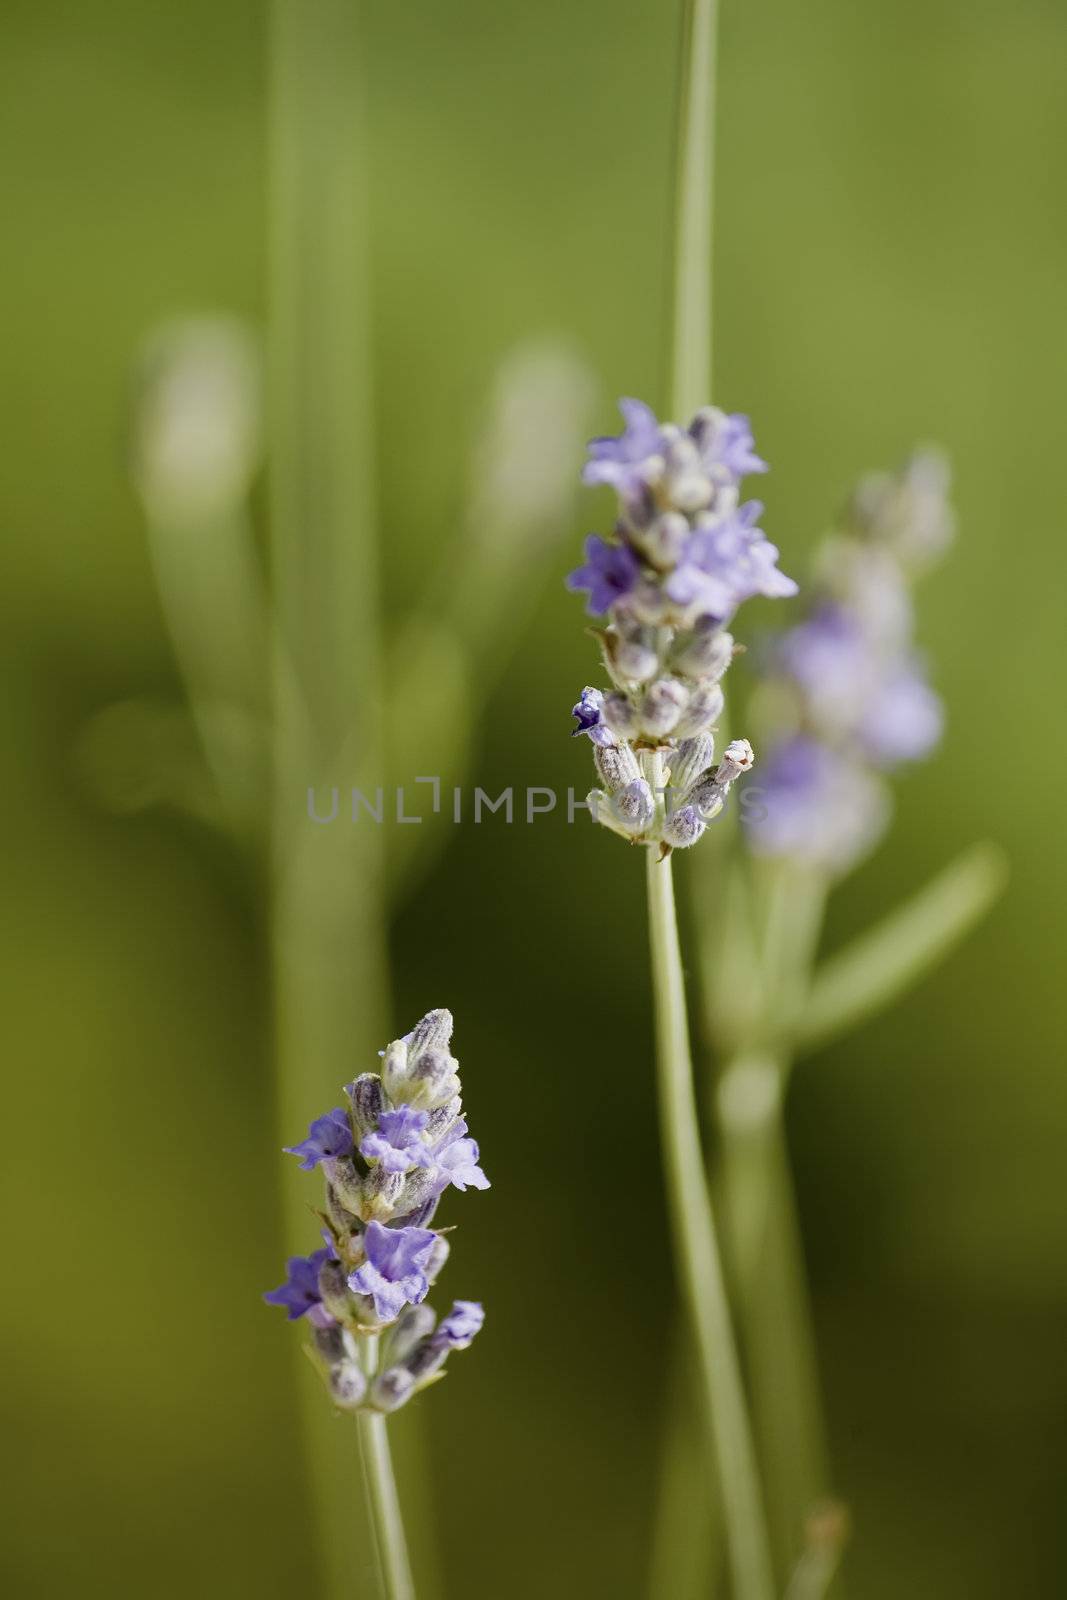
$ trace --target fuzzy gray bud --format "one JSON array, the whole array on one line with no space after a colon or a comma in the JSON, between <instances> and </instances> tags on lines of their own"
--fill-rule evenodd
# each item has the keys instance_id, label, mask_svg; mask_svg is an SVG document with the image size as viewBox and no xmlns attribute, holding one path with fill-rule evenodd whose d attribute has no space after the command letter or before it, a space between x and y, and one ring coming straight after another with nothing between
<instances>
[{"instance_id":1,"label":"fuzzy gray bud","mask_svg":"<svg viewBox=\"0 0 1067 1600\"><path fill-rule=\"evenodd\" d=\"M377 1074L364 1073L348 1086L347 1093L352 1107L353 1117L360 1134L364 1134L377 1127L380 1116L385 1107L384 1091L381 1077Z\"/></svg>"},{"instance_id":2,"label":"fuzzy gray bud","mask_svg":"<svg viewBox=\"0 0 1067 1600\"><path fill-rule=\"evenodd\" d=\"M639 724L637 714L630 699L624 694L617 692L610 692L604 696L601 711L601 719L605 726L616 736L625 739L637 734Z\"/></svg>"},{"instance_id":3,"label":"fuzzy gray bud","mask_svg":"<svg viewBox=\"0 0 1067 1600\"><path fill-rule=\"evenodd\" d=\"M721 715L726 701L720 684L701 681L693 691L686 708L678 720L674 730L675 736L687 739L712 727Z\"/></svg>"},{"instance_id":4,"label":"fuzzy gray bud","mask_svg":"<svg viewBox=\"0 0 1067 1600\"><path fill-rule=\"evenodd\" d=\"M708 617L700 620L674 659L675 668L689 676L718 682L729 668L735 652L735 644L731 633L722 630Z\"/></svg>"},{"instance_id":5,"label":"fuzzy gray bud","mask_svg":"<svg viewBox=\"0 0 1067 1600\"><path fill-rule=\"evenodd\" d=\"M656 519L642 536L641 544L649 562L660 570L669 571L677 564L690 532L688 519L679 512L668 512Z\"/></svg>"},{"instance_id":6,"label":"fuzzy gray bud","mask_svg":"<svg viewBox=\"0 0 1067 1600\"><path fill-rule=\"evenodd\" d=\"M684 740L670 759L670 782L678 796L684 796L692 786L711 766L714 756L714 740L708 732L702 732L696 736Z\"/></svg>"},{"instance_id":7,"label":"fuzzy gray bud","mask_svg":"<svg viewBox=\"0 0 1067 1600\"><path fill-rule=\"evenodd\" d=\"M388 1413L396 1410L409 1399L415 1387L415 1378L404 1366L390 1367L378 1376L374 1383L371 1398L375 1409Z\"/></svg>"},{"instance_id":8,"label":"fuzzy gray bud","mask_svg":"<svg viewBox=\"0 0 1067 1600\"><path fill-rule=\"evenodd\" d=\"M330 1392L335 1404L346 1410L355 1410L360 1407L366 1394L366 1378L356 1362L347 1360L330 1369L329 1384Z\"/></svg>"},{"instance_id":9,"label":"fuzzy gray bud","mask_svg":"<svg viewBox=\"0 0 1067 1600\"><path fill-rule=\"evenodd\" d=\"M645 779L637 779L611 797L610 803L611 809L618 824L628 833L635 836L645 831L652 823L655 813L655 804L651 789Z\"/></svg>"},{"instance_id":10,"label":"fuzzy gray bud","mask_svg":"<svg viewBox=\"0 0 1067 1600\"><path fill-rule=\"evenodd\" d=\"M404 1099L412 1105L424 1109L447 1104L459 1091L459 1082L456 1073L457 1062L445 1049L431 1048L424 1051L410 1063L406 1081Z\"/></svg>"},{"instance_id":11,"label":"fuzzy gray bud","mask_svg":"<svg viewBox=\"0 0 1067 1600\"><path fill-rule=\"evenodd\" d=\"M331 1314L341 1320L346 1318L350 1311L350 1302L346 1270L338 1260L326 1260L319 1270L318 1288L322 1303Z\"/></svg>"},{"instance_id":12,"label":"fuzzy gray bud","mask_svg":"<svg viewBox=\"0 0 1067 1600\"><path fill-rule=\"evenodd\" d=\"M671 678L662 678L651 684L644 697L641 708L641 719L644 730L653 737L663 737L670 733L678 723L689 699L689 691L678 680Z\"/></svg>"},{"instance_id":13,"label":"fuzzy gray bud","mask_svg":"<svg viewBox=\"0 0 1067 1600\"><path fill-rule=\"evenodd\" d=\"M409 1052L413 1057L425 1050L447 1050L453 1033L454 1021L452 1014L449 1010L441 1008L429 1012L417 1022L407 1039Z\"/></svg>"},{"instance_id":14,"label":"fuzzy gray bud","mask_svg":"<svg viewBox=\"0 0 1067 1600\"><path fill-rule=\"evenodd\" d=\"M390 1333L387 1351L387 1358L390 1365L400 1365L421 1340L427 1337L433 1330L436 1319L435 1314L429 1306L424 1303L417 1306L406 1306Z\"/></svg>"},{"instance_id":15,"label":"fuzzy gray bud","mask_svg":"<svg viewBox=\"0 0 1067 1600\"><path fill-rule=\"evenodd\" d=\"M674 848L687 848L695 844L704 832L706 824L695 806L687 805L672 813L666 820L663 831L663 840Z\"/></svg>"},{"instance_id":16,"label":"fuzzy gray bud","mask_svg":"<svg viewBox=\"0 0 1067 1600\"><path fill-rule=\"evenodd\" d=\"M727 746L715 776L717 783L721 786L728 787L742 773L751 770L756 759L750 742L744 739L733 741Z\"/></svg>"},{"instance_id":17,"label":"fuzzy gray bud","mask_svg":"<svg viewBox=\"0 0 1067 1600\"><path fill-rule=\"evenodd\" d=\"M394 1215L403 1189L403 1174L387 1172L381 1165L375 1165L361 1184L360 1208L358 1214L363 1221L388 1219Z\"/></svg>"},{"instance_id":18,"label":"fuzzy gray bud","mask_svg":"<svg viewBox=\"0 0 1067 1600\"><path fill-rule=\"evenodd\" d=\"M599 777L609 794L614 794L640 778L640 769L636 756L628 744L610 746L593 745L594 763Z\"/></svg>"},{"instance_id":19,"label":"fuzzy gray bud","mask_svg":"<svg viewBox=\"0 0 1067 1600\"><path fill-rule=\"evenodd\" d=\"M620 626L615 630L612 641L610 664L615 675L620 679L630 682L643 682L652 677L658 669L659 660L649 628Z\"/></svg>"}]
</instances>

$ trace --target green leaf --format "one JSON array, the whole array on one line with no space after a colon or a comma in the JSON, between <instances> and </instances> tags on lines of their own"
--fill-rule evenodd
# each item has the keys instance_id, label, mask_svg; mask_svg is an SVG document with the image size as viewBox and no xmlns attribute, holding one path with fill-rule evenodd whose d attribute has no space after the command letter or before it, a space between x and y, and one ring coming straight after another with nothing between
<instances>
[{"instance_id":1,"label":"green leaf","mask_svg":"<svg viewBox=\"0 0 1067 1600\"><path fill-rule=\"evenodd\" d=\"M825 961L817 972L797 1032L797 1048L806 1052L826 1044L883 1008L908 989L951 950L987 912L1005 887L1008 875L1007 858L1000 847L989 841L973 845L920 891L841 952Z\"/></svg>"}]
</instances>

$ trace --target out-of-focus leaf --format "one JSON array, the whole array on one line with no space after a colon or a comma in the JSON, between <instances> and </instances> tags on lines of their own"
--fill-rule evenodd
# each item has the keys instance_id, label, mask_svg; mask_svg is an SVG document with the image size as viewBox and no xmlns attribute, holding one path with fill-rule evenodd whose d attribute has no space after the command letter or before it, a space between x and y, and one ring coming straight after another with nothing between
<instances>
[{"instance_id":1,"label":"out-of-focus leaf","mask_svg":"<svg viewBox=\"0 0 1067 1600\"><path fill-rule=\"evenodd\" d=\"M226 704L199 707L195 716L187 707L137 697L104 707L86 722L77 739L74 755L79 778L97 804L118 815L131 815L156 807L176 809L212 827L227 828L241 840L255 837L262 826L262 798L268 778L267 736L263 725L241 708ZM205 745L210 746L212 764L205 759Z\"/></svg>"},{"instance_id":2,"label":"out-of-focus leaf","mask_svg":"<svg viewBox=\"0 0 1067 1600\"><path fill-rule=\"evenodd\" d=\"M473 711L471 689L465 645L449 626L419 616L404 631L392 649L386 679L385 745L387 786L383 797L387 815L399 824L388 829L388 875L391 893L398 894L416 871L424 869L431 856L450 836L449 810L452 785L460 784L465 774ZM401 809L405 818L422 817L422 822L401 824ZM434 779L436 784L415 781Z\"/></svg>"},{"instance_id":3,"label":"out-of-focus leaf","mask_svg":"<svg viewBox=\"0 0 1067 1600\"><path fill-rule=\"evenodd\" d=\"M1001 848L988 840L969 848L919 892L840 953L825 962L818 971L798 1027L797 1044L802 1051L820 1047L890 1003L947 954L984 915L1002 891L1008 878L1007 860Z\"/></svg>"}]
</instances>

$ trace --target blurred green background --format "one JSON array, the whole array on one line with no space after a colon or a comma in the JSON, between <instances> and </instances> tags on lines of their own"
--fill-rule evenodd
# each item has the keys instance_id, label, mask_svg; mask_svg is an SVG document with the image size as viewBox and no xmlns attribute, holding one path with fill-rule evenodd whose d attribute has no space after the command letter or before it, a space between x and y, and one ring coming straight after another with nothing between
<instances>
[{"instance_id":1,"label":"blurred green background","mask_svg":"<svg viewBox=\"0 0 1067 1600\"><path fill-rule=\"evenodd\" d=\"M951 714L945 748L901 785L895 833L834 901L828 944L840 943L974 838L997 837L1012 856L1010 893L985 927L895 1012L799 1071L789 1109L839 1491L853 1510L848 1592L865 1600L1048 1597L1066 1590L1067 1082L1063 1072L1064 855L1054 828L1063 785L1063 495L1055 474L1066 356L1067 9L1060 0L725 1L722 27L716 261L716 399L752 413L770 475L767 526L793 573L855 476L933 438L954 458L961 537L923 593L921 632ZM86 795L73 755L86 720L116 698L181 694L124 459L131 364L158 319L193 309L263 316L266 224L264 7L249 3L5 0L0 27L4 215L3 606L6 1104L3 1420L12 1476L2 1572L12 1596L314 1593L291 1378L294 1335L257 1297L280 1276L279 1161L272 1106L266 940L258 901L227 846L207 829L162 812L111 817ZM433 1460L445 1593L472 1600L644 1592L671 1300L652 1104L640 864L608 836L569 828L558 814L533 827L439 823L445 848L392 925L395 1030L447 1002L493 1190L448 1217L462 1224L448 1287L487 1301L484 1340L422 1407ZM497 365L518 340L562 336L597 372L602 427L619 392L662 400L676 5L411 3L363 9L370 100L375 346L385 607L393 616L453 555L478 426ZM595 668L579 612L550 570L475 734L474 782L585 786L587 760L568 740L567 707ZM562 574L603 506L587 500L558 546Z\"/></svg>"}]
</instances>

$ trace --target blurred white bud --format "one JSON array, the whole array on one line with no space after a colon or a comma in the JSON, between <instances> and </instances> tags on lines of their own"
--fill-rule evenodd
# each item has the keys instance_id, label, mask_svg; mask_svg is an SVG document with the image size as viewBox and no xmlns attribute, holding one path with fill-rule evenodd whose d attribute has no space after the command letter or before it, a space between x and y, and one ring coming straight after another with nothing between
<instances>
[{"instance_id":1,"label":"blurred white bud","mask_svg":"<svg viewBox=\"0 0 1067 1600\"><path fill-rule=\"evenodd\" d=\"M142 356L135 407L133 473L150 518L196 522L210 519L244 499L261 460L261 374L258 348L252 334L236 319L196 317L165 324L149 339Z\"/></svg>"},{"instance_id":2,"label":"blurred white bud","mask_svg":"<svg viewBox=\"0 0 1067 1600\"><path fill-rule=\"evenodd\" d=\"M580 464L580 445L596 395L596 384L588 365L566 345L546 338L528 341L514 348L502 362L495 380L484 431L475 451L471 520L477 538L497 549L503 533L512 532L517 536L541 536L545 526L565 522Z\"/></svg>"}]
</instances>

